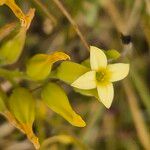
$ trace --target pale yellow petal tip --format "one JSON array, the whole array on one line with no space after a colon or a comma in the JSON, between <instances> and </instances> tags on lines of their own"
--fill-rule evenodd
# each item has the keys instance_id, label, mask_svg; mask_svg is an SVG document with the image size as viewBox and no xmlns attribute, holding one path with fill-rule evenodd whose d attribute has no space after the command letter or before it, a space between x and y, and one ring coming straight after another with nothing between
<instances>
[{"instance_id":1,"label":"pale yellow petal tip","mask_svg":"<svg viewBox=\"0 0 150 150\"><path fill-rule=\"evenodd\" d=\"M90 53L93 51L98 50L96 49L100 49L94 46L90 46Z\"/></svg>"},{"instance_id":2,"label":"pale yellow petal tip","mask_svg":"<svg viewBox=\"0 0 150 150\"><path fill-rule=\"evenodd\" d=\"M123 79L127 77L129 73L130 68L130 64L123 64L127 67L121 68L120 67L120 71L122 69L124 72L124 78Z\"/></svg>"},{"instance_id":3,"label":"pale yellow petal tip","mask_svg":"<svg viewBox=\"0 0 150 150\"><path fill-rule=\"evenodd\" d=\"M90 46L90 50L96 49L100 49L95 46Z\"/></svg>"},{"instance_id":4,"label":"pale yellow petal tip","mask_svg":"<svg viewBox=\"0 0 150 150\"><path fill-rule=\"evenodd\" d=\"M72 125L79 127L85 127L86 125L85 121L79 116L80 115L75 114L71 123L72 123Z\"/></svg>"},{"instance_id":5,"label":"pale yellow petal tip","mask_svg":"<svg viewBox=\"0 0 150 150\"><path fill-rule=\"evenodd\" d=\"M110 109L111 105L112 104L106 104L108 103L102 102L98 97L98 101L102 103L107 109Z\"/></svg>"},{"instance_id":6,"label":"pale yellow petal tip","mask_svg":"<svg viewBox=\"0 0 150 150\"><path fill-rule=\"evenodd\" d=\"M105 100L101 101L106 108L109 109L111 107L113 99L110 101L107 100L103 101Z\"/></svg>"},{"instance_id":7,"label":"pale yellow petal tip","mask_svg":"<svg viewBox=\"0 0 150 150\"><path fill-rule=\"evenodd\" d=\"M105 54L102 49L99 48L95 46L90 46L90 51L93 50L97 51L101 51Z\"/></svg>"},{"instance_id":8,"label":"pale yellow petal tip","mask_svg":"<svg viewBox=\"0 0 150 150\"><path fill-rule=\"evenodd\" d=\"M106 108L109 109L111 106L111 104L105 104L103 103Z\"/></svg>"}]
</instances>

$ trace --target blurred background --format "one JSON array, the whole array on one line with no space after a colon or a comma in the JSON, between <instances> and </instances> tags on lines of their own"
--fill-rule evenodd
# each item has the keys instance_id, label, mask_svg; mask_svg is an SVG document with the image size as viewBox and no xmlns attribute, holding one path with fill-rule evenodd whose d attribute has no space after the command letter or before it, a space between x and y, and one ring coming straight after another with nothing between
<instances>
[{"instance_id":1,"label":"blurred background","mask_svg":"<svg viewBox=\"0 0 150 150\"><path fill-rule=\"evenodd\" d=\"M37 106L38 110L36 120L34 125L34 129L40 140L44 144L42 149L49 150L74 150L78 149L87 150L144 150L142 149L150 150L150 1L148 0L59 0L16 0L16 2L25 13L31 7L36 9L36 12L30 28L28 32L24 49L21 57L18 62L8 67L9 70L16 69L24 70L26 60L35 54L40 53L50 53L57 50L62 51L70 55L71 59L76 62L80 62L89 57L89 53L85 45L76 32L77 28L75 23L77 23L79 29L88 44L96 46L105 50L114 49L118 50L121 54L123 60L128 60L131 65L129 76L124 80L115 84L115 95L113 103L110 109L107 109L93 97L87 97L75 92L68 86L63 83L66 90L69 96L71 103L76 111L83 117L87 124L87 126L83 128L79 128L72 126L62 118L50 110L45 106L39 102ZM33 147L23 134L9 124L4 117L0 116L0 150L30 150L34 149ZM0 28L13 22L18 22L18 20L7 6L0 6ZM68 20L65 13L67 11L72 18ZM2 40L6 40L2 37L0 37L0 45ZM3 83L5 79L1 78L1 83ZM29 84L24 81L23 84Z\"/></svg>"}]
</instances>

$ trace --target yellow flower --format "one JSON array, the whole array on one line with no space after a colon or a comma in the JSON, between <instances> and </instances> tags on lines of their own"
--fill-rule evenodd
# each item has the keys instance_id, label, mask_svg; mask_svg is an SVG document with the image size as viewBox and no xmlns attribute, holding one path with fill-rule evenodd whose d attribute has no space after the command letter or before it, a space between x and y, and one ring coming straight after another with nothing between
<instances>
[{"instance_id":1,"label":"yellow flower","mask_svg":"<svg viewBox=\"0 0 150 150\"><path fill-rule=\"evenodd\" d=\"M81 89L85 89L85 90L97 88L99 99L107 108L110 108L114 95L114 91L112 82L114 82L120 80L124 78L128 75L129 71L129 64L120 63L112 64L107 64L107 59L105 53L97 47L91 46L90 49L90 59L91 71L87 72L81 76L71 84L73 87Z\"/></svg>"}]
</instances>

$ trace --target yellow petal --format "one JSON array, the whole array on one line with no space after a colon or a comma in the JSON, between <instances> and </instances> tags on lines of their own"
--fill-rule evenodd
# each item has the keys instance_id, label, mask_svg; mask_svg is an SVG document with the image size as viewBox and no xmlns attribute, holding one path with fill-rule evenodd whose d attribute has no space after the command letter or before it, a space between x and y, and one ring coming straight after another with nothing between
<instances>
[{"instance_id":1,"label":"yellow petal","mask_svg":"<svg viewBox=\"0 0 150 150\"><path fill-rule=\"evenodd\" d=\"M120 80L124 78L128 75L129 71L129 64L118 63L116 64L112 64L107 66L108 70L110 73L110 81L112 82Z\"/></svg>"},{"instance_id":2,"label":"yellow petal","mask_svg":"<svg viewBox=\"0 0 150 150\"><path fill-rule=\"evenodd\" d=\"M107 60L106 56L102 50L96 47L92 46L90 48L90 59L91 69L94 70L98 71L99 70L102 68L105 68L107 65Z\"/></svg>"},{"instance_id":3,"label":"yellow petal","mask_svg":"<svg viewBox=\"0 0 150 150\"><path fill-rule=\"evenodd\" d=\"M96 88L96 76L95 78L96 72L94 71L90 71L86 73L81 76L71 84L72 86L80 89L91 89Z\"/></svg>"},{"instance_id":4,"label":"yellow petal","mask_svg":"<svg viewBox=\"0 0 150 150\"><path fill-rule=\"evenodd\" d=\"M97 87L98 95L100 99L100 101L106 106L104 107L110 108L110 106L111 106L114 95L114 92L112 83L109 83L105 84L98 84Z\"/></svg>"}]
</instances>

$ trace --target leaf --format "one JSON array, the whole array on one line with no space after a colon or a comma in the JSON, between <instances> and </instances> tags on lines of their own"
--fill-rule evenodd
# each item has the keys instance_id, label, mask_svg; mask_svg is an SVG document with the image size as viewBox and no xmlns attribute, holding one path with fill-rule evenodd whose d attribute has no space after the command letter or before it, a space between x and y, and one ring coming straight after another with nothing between
<instances>
[{"instance_id":1,"label":"leaf","mask_svg":"<svg viewBox=\"0 0 150 150\"><path fill-rule=\"evenodd\" d=\"M89 58L83 61L82 62L81 64L86 67L89 68L91 68L90 63L90 59Z\"/></svg>"},{"instance_id":2,"label":"leaf","mask_svg":"<svg viewBox=\"0 0 150 150\"><path fill-rule=\"evenodd\" d=\"M21 14L21 12L20 8L16 5L14 0L8 0L4 2L14 11L14 13L20 17L20 20L22 20L22 25L18 33L11 39L4 43L0 49L0 65L6 65L15 63L19 58L22 52L25 42L27 29L28 29L34 16L35 9L30 9L28 13L24 16L25 15ZM23 18L21 17L23 15ZM20 16L18 15L22 15Z\"/></svg>"},{"instance_id":3,"label":"leaf","mask_svg":"<svg viewBox=\"0 0 150 150\"><path fill-rule=\"evenodd\" d=\"M113 50L104 51L107 57L107 59L118 59L120 57L120 53L116 50L112 49Z\"/></svg>"},{"instance_id":4,"label":"leaf","mask_svg":"<svg viewBox=\"0 0 150 150\"><path fill-rule=\"evenodd\" d=\"M69 61L62 62L60 66L55 70L51 73L51 77L54 78L60 79L61 80L67 83L67 84L71 84L79 77L90 70L90 68L89 59L88 59L83 62L84 65L82 65ZM74 88L75 91L83 95L89 96L93 96L97 98L98 98L97 90L95 89L89 90L85 90Z\"/></svg>"},{"instance_id":5,"label":"leaf","mask_svg":"<svg viewBox=\"0 0 150 150\"><path fill-rule=\"evenodd\" d=\"M13 12L17 18L21 21L21 26L27 30L29 27L34 16L35 9L30 9L27 14L24 14L20 8L15 2L15 0L1 0L0 5L6 4Z\"/></svg>"},{"instance_id":6,"label":"leaf","mask_svg":"<svg viewBox=\"0 0 150 150\"><path fill-rule=\"evenodd\" d=\"M19 19L21 19L25 16L21 9L19 7L15 2L15 0L1 0L0 5L3 5L4 4L8 6Z\"/></svg>"},{"instance_id":7,"label":"leaf","mask_svg":"<svg viewBox=\"0 0 150 150\"><path fill-rule=\"evenodd\" d=\"M86 67L82 65L69 61L64 61L66 62L62 62L60 66L52 73L52 77L57 78L69 84L73 83L78 77L89 71L89 68Z\"/></svg>"},{"instance_id":8,"label":"leaf","mask_svg":"<svg viewBox=\"0 0 150 150\"><path fill-rule=\"evenodd\" d=\"M47 78L51 71L52 65L56 62L60 60L64 60L69 59L71 58L66 54L61 52L57 52L50 55L44 54L38 54L32 57L27 64L27 71L26 71L28 76L33 80L43 80Z\"/></svg>"},{"instance_id":9,"label":"leaf","mask_svg":"<svg viewBox=\"0 0 150 150\"><path fill-rule=\"evenodd\" d=\"M99 99L97 90L96 89L84 90L76 88L73 89L76 91L76 92L86 96L93 96L98 99Z\"/></svg>"},{"instance_id":10,"label":"leaf","mask_svg":"<svg viewBox=\"0 0 150 150\"><path fill-rule=\"evenodd\" d=\"M6 109L5 102L6 96L6 95L0 88L0 113L4 112Z\"/></svg>"},{"instance_id":11,"label":"leaf","mask_svg":"<svg viewBox=\"0 0 150 150\"><path fill-rule=\"evenodd\" d=\"M21 28L17 35L13 37L13 38L9 40L5 43L4 43L0 49L0 65L6 65L15 63L19 58L22 52L24 46L26 35L26 30L23 28Z\"/></svg>"},{"instance_id":12,"label":"leaf","mask_svg":"<svg viewBox=\"0 0 150 150\"><path fill-rule=\"evenodd\" d=\"M118 59L120 57L120 53L116 50L112 50L114 49L111 50L103 51L107 57L107 59ZM81 63L81 64L89 68L91 68L90 65L90 59L89 58L85 60Z\"/></svg>"},{"instance_id":13,"label":"leaf","mask_svg":"<svg viewBox=\"0 0 150 150\"><path fill-rule=\"evenodd\" d=\"M48 107L58 114L65 118L65 119L73 125L79 127L84 127L86 125L85 123L79 115L75 113L75 112L72 108L66 95L63 89L56 84L51 82L52 83L48 83L43 89L41 95L43 100L48 106Z\"/></svg>"},{"instance_id":14,"label":"leaf","mask_svg":"<svg viewBox=\"0 0 150 150\"><path fill-rule=\"evenodd\" d=\"M17 87L19 88L14 89L9 99L9 104L10 110L14 115L18 121L24 124L28 124L32 125L35 118L35 101L32 96L30 92L26 89L21 87Z\"/></svg>"},{"instance_id":15,"label":"leaf","mask_svg":"<svg viewBox=\"0 0 150 150\"><path fill-rule=\"evenodd\" d=\"M8 70L4 68L0 68L0 77L1 77L10 81L13 83L19 78L27 79L26 78L26 77L24 73L17 70Z\"/></svg>"},{"instance_id":16,"label":"leaf","mask_svg":"<svg viewBox=\"0 0 150 150\"><path fill-rule=\"evenodd\" d=\"M15 121L15 126L17 125L21 131L26 134L29 140L33 143L35 148L38 149L39 149L40 145L37 137L33 132L32 126L35 118L35 101L31 94L27 89L21 87L17 87L19 88L14 89L9 99L9 103L10 115L12 112L12 117L13 115L16 120L16 122L14 119L10 118L10 122L13 121Z\"/></svg>"}]
</instances>

